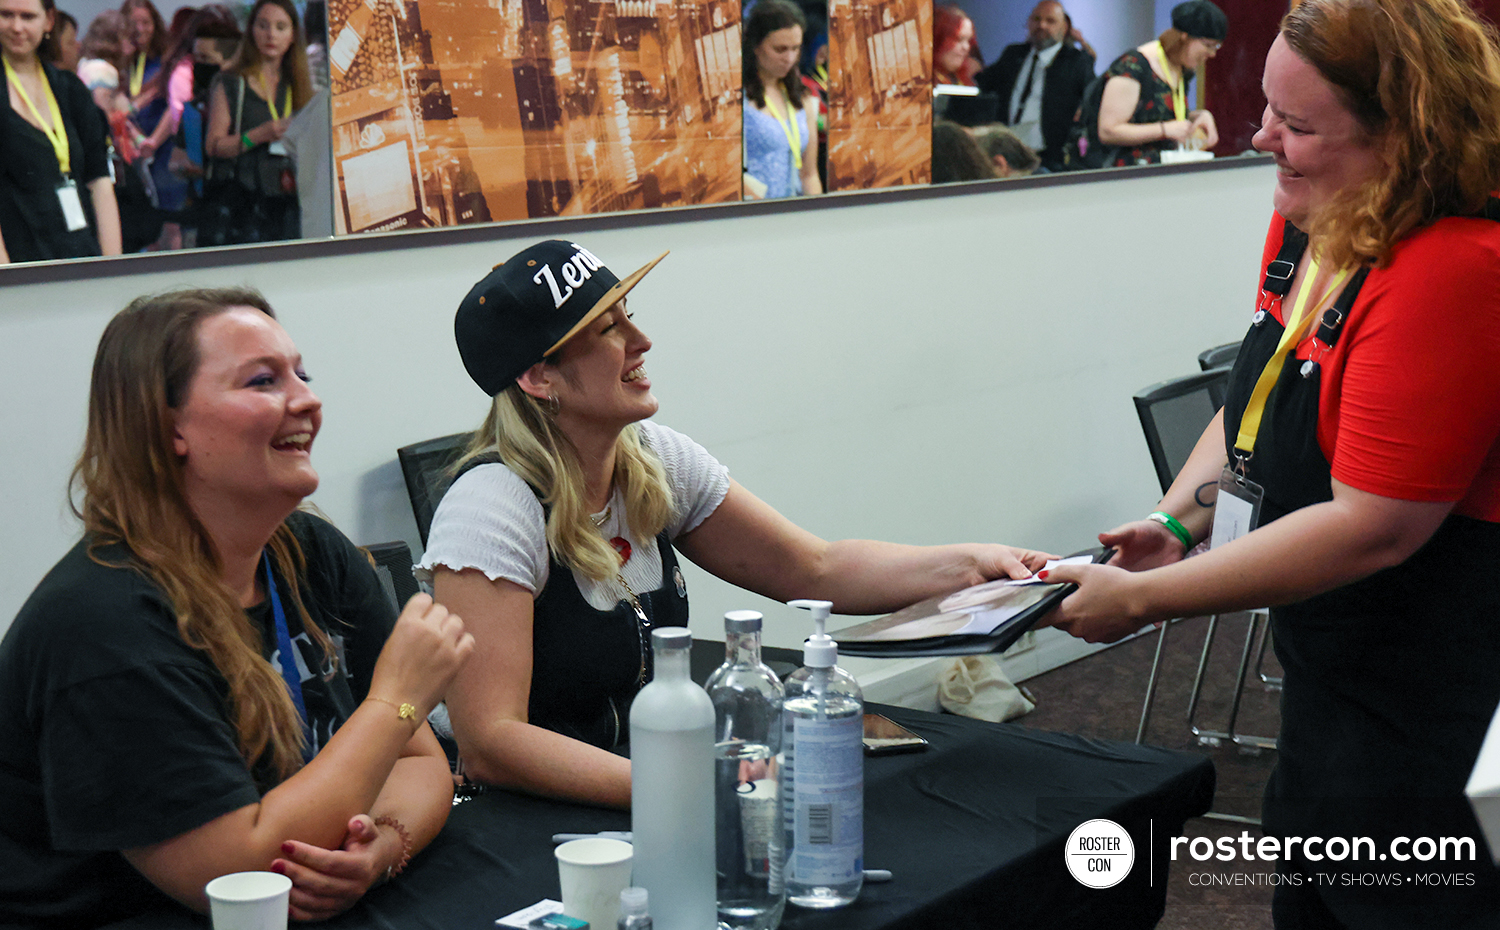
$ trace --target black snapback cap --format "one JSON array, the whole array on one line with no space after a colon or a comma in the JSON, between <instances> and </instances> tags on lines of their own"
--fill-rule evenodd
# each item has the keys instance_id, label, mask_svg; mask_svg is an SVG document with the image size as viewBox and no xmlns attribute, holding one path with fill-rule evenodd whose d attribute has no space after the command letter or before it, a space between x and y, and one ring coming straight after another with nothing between
<instances>
[{"instance_id":1,"label":"black snapback cap","mask_svg":"<svg viewBox=\"0 0 1500 930\"><path fill-rule=\"evenodd\" d=\"M496 267L470 290L459 306L454 323L456 343L468 374L490 396L497 395L530 367L543 360L626 295L668 252L663 254L621 280L587 249L566 240L546 240L531 246Z\"/></svg>"}]
</instances>

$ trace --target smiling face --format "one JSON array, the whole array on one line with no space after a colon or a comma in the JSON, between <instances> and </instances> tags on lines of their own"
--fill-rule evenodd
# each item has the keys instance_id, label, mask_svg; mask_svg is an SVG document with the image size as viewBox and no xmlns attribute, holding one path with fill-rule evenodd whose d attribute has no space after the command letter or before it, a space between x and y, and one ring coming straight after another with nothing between
<instances>
[{"instance_id":1,"label":"smiling face","mask_svg":"<svg viewBox=\"0 0 1500 930\"><path fill-rule=\"evenodd\" d=\"M236 508L291 510L319 484L310 460L310 449L321 425L321 402L308 386L299 352L283 328L269 316L255 308L234 306L202 321L197 328L198 365L174 418L174 451L182 461L185 493L195 512Z\"/></svg>"},{"instance_id":2,"label":"smiling face","mask_svg":"<svg viewBox=\"0 0 1500 930\"><path fill-rule=\"evenodd\" d=\"M1344 104L1336 88L1278 36L1268 55L1262 84L1268 102L1261 127L1252 140L1255 149L1273 155L1279 169L1274 202L1278 213L1305 230L1319 211L1340 191L1356 188L1378 175L1382 169L1378 139L1369 134Z\"/></svg>"},{"instance_id":3,"label":"smiling face","mask_svg":"<svg viewBox=\"0 0 1500 930\"><path fill-rule=\"evenodd\" d=\"M966 18L960 23L957 33L938 53L936 63L938 70L950 75L959 74L970 54L972 46L974 31L972 22Z\"/></svg>"},{"instance_id":4,"label":"smiling face","mask_svg":"<svg viewBox=\"0 0 1500 930\"><path fill-rule=\"evenodd\" d=\"M252 37L262 58L276 63L290 48L295 37L295 27L289 15L278 5L268 3L261 6L257 12L251 28Z\"/></svg>"},{"instance_id":5,"label":"smiling face","mask_svg":"<svg viewBox=\"0 0 1500 930\"><path fill-rule=\"evenodd\" d=\"M561 358L556 366L543 366L549 378L548 391L557 398L560 410L557 419L564 432L577 436L579 431L617 431L629 424L653 416L659 407L644 365L644 356L653 344L631 319L622 299L568 341L560 351Z\"/></svg>"},{"instance_id":6,"label":"smiling face","mask_svg":"<svg viewBox=\"0 0 1500 930\"><path fill-rule=\"evenodd\" d=\"M800 53L803 35L801 27L793 25L769 33L755 48L754 52L758 69L764 82L782 81L797 64Z\"/></svg>"},{"instance_id":7,"label":"smiling face","mask_svg":"<svg viewBox=\"0 0 1500 930\"><path fill-rule=\"evenodd\" d=\"M0 0L0 48L6 57L18 63L36 53L46 31L46 15L40 0Z\"/></svg>"}]
</instances>

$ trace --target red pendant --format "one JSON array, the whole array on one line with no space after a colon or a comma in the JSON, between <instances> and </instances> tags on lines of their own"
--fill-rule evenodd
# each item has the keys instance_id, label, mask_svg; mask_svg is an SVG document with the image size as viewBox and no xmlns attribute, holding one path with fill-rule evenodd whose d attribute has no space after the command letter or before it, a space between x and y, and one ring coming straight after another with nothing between
<instances>
[{"instance_id":1,"label":"red pendant","mask_svg":"<svg viewBox=\"0 0 1500 930\"><path fill-rule=\"evenodd\" d=\"M632 553L632 548L630 542L626 539L620 536L615 536L609 541L618 554L622 565L628 562Z\"/></svg>"}]
</instances>

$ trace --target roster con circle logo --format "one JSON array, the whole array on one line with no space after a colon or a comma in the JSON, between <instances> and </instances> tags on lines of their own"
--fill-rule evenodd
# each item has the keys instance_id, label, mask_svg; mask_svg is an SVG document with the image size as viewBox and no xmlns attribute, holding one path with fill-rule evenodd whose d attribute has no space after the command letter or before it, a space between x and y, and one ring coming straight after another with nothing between
<instances>
[{"instance_id":1,"label":"roster con circle logo","mask_svg":"<svg viewBox=\"0 0 1500 930\"><path fill-rule=\"evenodd\" d=\"M1103 889L1116 885L1129 874L1135 858L1133 843L1127 831L1117 823L1106 819L1094 819L1079 825L1068 838L1065 850L1065 862L1070 873L1080 883L1090 888Z\"/></svg>"}]
</instances>

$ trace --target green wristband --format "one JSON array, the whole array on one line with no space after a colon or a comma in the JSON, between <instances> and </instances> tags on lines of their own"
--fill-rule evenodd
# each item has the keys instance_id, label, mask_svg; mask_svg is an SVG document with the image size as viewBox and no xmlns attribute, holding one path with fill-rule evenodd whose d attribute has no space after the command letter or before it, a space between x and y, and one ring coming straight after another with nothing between
<instances>
[{"instance_id":1,"label":"green wristband","mask_svg":"<svg viewBox=\"0 0 1500 930\"><path fill-rule=\"evenodd\" d=\"M1181 542L1184 547L1185 551L1190 551L1194 546L1193 538L1184 526L1173 516L1163 511L1157 511L1149 514L1148 519L1165 527Z\"/></svg>"},{"instance_id":2,"label":"green wristband","mask_svg":"<svg viewBox=\"0 0 1500 930\"><path fill-rule=\"evenodd\" d=\"M243 132L241 138L242 146L244 151L247 151L255 146L252 141L248 132Z\"/></svg>"}]
</instances>

